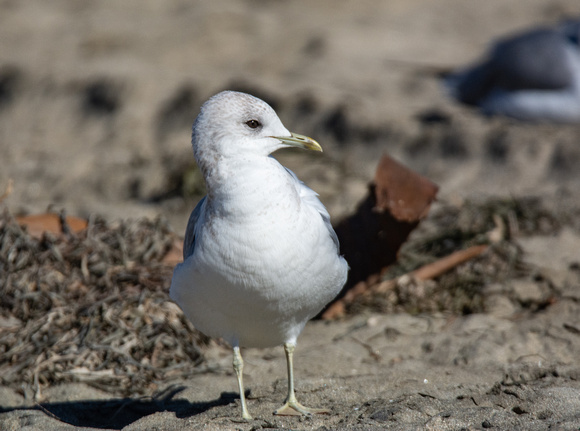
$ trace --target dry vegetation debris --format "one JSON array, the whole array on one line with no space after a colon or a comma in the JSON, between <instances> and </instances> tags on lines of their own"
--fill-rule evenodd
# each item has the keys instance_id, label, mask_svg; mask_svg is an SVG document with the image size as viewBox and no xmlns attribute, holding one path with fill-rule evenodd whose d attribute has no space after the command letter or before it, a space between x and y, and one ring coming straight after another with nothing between
<instances>
[{"instance_id":1,"label":"dry vegetation debris","mask_svg":"<svg viewBox=\"0 0 580 431\"><path fill-rule=\"evenodd\" d=\"M208 340L193 327L167 295L173 267L165 260L177 238L164 220L129 220L111 224L100 218L91 218L86 229L76 233L66 227L66 217L61 217L63 233L34 236L21 226L7 210L0 215L0 384L25 392L33 389L36 400L42 398L41 388L63 382L81 381L106 391L125 396L154 392L170 382L205 370L201 346ZM363 290L344 303L344 314L354 314L366 311L422 313L440 311L456 314L486 312L486 287L511 279L527 279L534 283L543 283L542 294L522 306L529 310L540 309L558 298L558 290L527 264L517 243L517 237L558 232L565 225L574 225L577 213L557 211L536 198L520 198L462 202L459 206L440 201L400 250L397 262L363 283ZM454 253L477 247L485 248L484 252L430 279L421 280L409 275Z\"/></svg>"},{"instance_id":2,"label":"dry vegetation debris","mask_svg":"<svg viewBox=\"0 0 580 431\"><path fill-rule=\"evenodd\" d=\"M132 220L111 224L99 218L90 219L87 229L76 234L70 232L58 235L45 232L40 238L35 238L17 223L8 211L4 211L0 217L0 383L14 388L33 387L37 399L43 386L69 381L82 381L108 391L125 395L148 392L157 388L156 382L192 373L203 360L199 347L206 339L195 330L167 295L172 269L162 261L176 237L164 220Z\"/></svg>"},{"instance_id":3,"label":"dry vegetation debris","mask_svg":"<svg viewBox=\"0 0 580 431\"><path fill-rule=\"evenodd\" d=\"M547 207L541 199L533 197L515 198L489 198L482 200L468 200L458 205L442 202L435 206L427 219L422 222L400 249L396 263L384 269L381 274L370 278L357 287L360 291L344 308L347 313L357 313L368 309L381 312L408 312L413 313L445 311L455 314L467 314L486 311L486 286L512 279L536 277L541 282L541 274L536 274L536 269L526 263L522 251L517 242L518 238L533 235L547 235L556 233L565 225L572 225L575 218L572 211L563 211ZM483 253L429 279L418 279L412 275L419 270L435 263L458 251L466 251L481 245L489 245ZM529 309L539 309L551 303L557 294L548 281L548 292L540 298L538 303L526 304Z\"/></svg>"}]
</instances>

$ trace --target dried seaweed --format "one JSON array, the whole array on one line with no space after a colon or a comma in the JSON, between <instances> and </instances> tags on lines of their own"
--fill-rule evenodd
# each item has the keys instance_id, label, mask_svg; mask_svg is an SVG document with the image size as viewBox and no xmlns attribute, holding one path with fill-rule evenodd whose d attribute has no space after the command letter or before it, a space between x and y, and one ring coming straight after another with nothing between
<instances>
[{"instance_id":1,"label":"dried seaweed","mask_svg":"<svg viewBox=\"0 0 580 431\"><path fill-rule=\"evenodd\" d=\"M34 238L18 225L8 212L4 211L0 218L0 383L15 388L33 388L38 398L42 387L62 382L81 381L108 391L126 396L150 392L166 379L188 376L204 361L199 348L207 339L195 330L167 295L172 269L161 262L176 237L162 219L125 221L110 224L99 218L90 219L88 228L77 235L71 234L54 235L46 233L39 239Z\"/></svg>"},{"instance_id":2,"label":"dried seaweed","mask_svg":"<svg viewBox=\"0 0 580 431\"><path fill-rule=\"evenodd\" d=\"M404 276L392 288L378 294L362 296L347 308L347 313L354 314L368 309L383 312L404 311L412 313L444 311L456 314L466 314L485 311L484 286L510 278L528 276L533 270L525 262L515 239L520 236L556 233L569 219L568 215L558 213L544 206L540 199L533 197L516 198L492 198L481 201L473 200L465 202L458 206L447 203L439 203L424 222L415 230L399 252L397 263L389 267L378 282L394 279L456 251L480 244L490 244L489 249L482 255L461 265L433 280L420 281Z\"/></svg>"}]
</instances>

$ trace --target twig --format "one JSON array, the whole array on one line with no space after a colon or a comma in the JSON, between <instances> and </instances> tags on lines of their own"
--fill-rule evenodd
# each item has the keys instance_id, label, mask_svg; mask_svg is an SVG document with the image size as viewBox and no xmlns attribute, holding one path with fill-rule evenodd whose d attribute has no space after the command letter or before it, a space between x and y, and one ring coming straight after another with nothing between
<instances>
[{"instance_id":1,"label":"twig","mask_svg":"<svg viewBox=\"0 0 580 431\"><path fill-rule=\"evenodd\" d=\"M396 279L389 280L374 284L370 286L363 282L359 283L352 289L341 299L332 304L322 315L322 319L331 320L345 315L346 305L352 303L354 299L362 295L368 295L376 293L384 293L394 288L400 280L411 278L424 281L435 278L447 272L460 264L478 256L488 249L489 245L477 245L464 250L460 250L436 261L425 265Z\"/></svg>"},{"instance_id":2,"label":"twig","mask_svg":"<svg viewBox=\"0 0 580 431\"><path fill-rule=\"evenodd\" d=\"M351 340L359 344L366 349L369 354L376 362L380 362L382 360L382 356L369 344L360 340L355 337L351 337Z\"/></svg>"},{"instance_id":3,"label":"twig","mask_svg":"<svg viewBox=\"0 0 580 431\"><path fill-rule=\"evenodd\" d=\"M8 179L8 183L6 187L5 191L0 197L0 202L1 202L7 198L13 191L13 179L9 178L11 179Z\"/></svg>"},{"instance_id":4,"label":"twig","mask_svg":"<svg viewBox=\"0 0 580 431\"><path fill-rule=\"evenodd\" d=\"M483 253L490 246L486 245L479 245L454 252L447 256L429 264L427 264L410 273L410 275L419 280L426 280L435 278L452 269L460 264L476 257Z\"/></svg>"},{"instance_id":5,"label":"twig","mask_svg":"<svg viewBox=\"0 0 580 431\"><path fill-rule=\"evenodd\" d=\"M438 260L425 265L409 273L402 275L396 279L390 280L371 286L369 290L373 293L383 293L395 287L397 283L405 279L413 279L423 281L433 279L440 276L457 266L482 254L490 246L486 245L479 245L454 252L449 255Z\"/></svg>"}]
</instances>

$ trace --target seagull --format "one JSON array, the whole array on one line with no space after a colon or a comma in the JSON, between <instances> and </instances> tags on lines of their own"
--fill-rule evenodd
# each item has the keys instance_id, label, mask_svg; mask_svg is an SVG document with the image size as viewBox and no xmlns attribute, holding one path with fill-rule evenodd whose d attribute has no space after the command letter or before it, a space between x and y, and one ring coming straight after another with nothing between
<instances>
[{"instance_id":1,"label":"seagull","mask_svg":"<svg viewBox=\"0 0 580 431\"><path fill-rule=\"evenodd\" d=\"M322 152L320 145L312 138L288 132L273 109L260 99L241 92L225 91L217 94L204 103L193 126L192 141L194 156L206 182L207 194L192 211L186 230L183 251L184 261L175 267L169 294L197 329L211 337L223 339L233 347L233 367L237 377L243 418L251 421L246 403L243 381L243 361L239 347L271 347L283 344L287 361L288 393L285 404L273 413L280 415L308 415L330 411L305 407L297 401L294 388L293 355L298 337L308 321L319 313L340 291L347 279L348 264L340 254L338 238L331 225L329 214L314 192L269 154L279 149L293 147Z\"/></svg>"},{"instance_id":2,"label":"seagull","mask_svg":"<svg viewBox=\"0 0 580 431\"><path fill-rule=\"evenodd\" d=\"M526 121L580 122L580 20L568 20L555 27L540 27L498 40L483 61L452 74L445 79L445 85L448 92L452 97L463 103L478 106L485 115L503 115Z\"/></svg>"}]
</instances>

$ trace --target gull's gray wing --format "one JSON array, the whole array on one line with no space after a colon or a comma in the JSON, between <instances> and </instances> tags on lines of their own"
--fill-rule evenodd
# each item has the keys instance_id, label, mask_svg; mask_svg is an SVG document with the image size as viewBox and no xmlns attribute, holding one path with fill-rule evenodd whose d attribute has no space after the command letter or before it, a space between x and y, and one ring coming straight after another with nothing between
<instances>
[{"instance_id":1,"label":"gull's gray wing","mask_svg":"<svg viewBox=\"0 0 580 431\"><path fill-rule=\"evenodd\" d=\"M319 213L328 231L328 232L336 247L338 255L340 252L340 245L338 237L331 224L330 220L330 216L327 210L319 199L318 194L307 186L289 169L285 167L286 171L291 175L298 185L299 193L304 202L316 209Z\"/></svg>"},{"instance_id":2,"label":"gull's gray wing","mask_svg":"<svg viewBox=\"0 0 580 431\"><path fill-rule=\"evenodd\" d=\"M580 48L580 19L569 19L571 20L566 20L561 23L558 29L567 39L570 43L574 45L578 48Z\"/></svg>"},{"instance_id":3,"label":"gull's gray wing","mask_svg":"<svg viewBox=\"0 0 580 431\"><path fill-rule=\"evenodd\" d=\"M202 214L206 199L207 196L204 196L199 202L196 206L192 212L188 221L184 240L183 253L183 259L185 260L193 254L195 246L195 238L197 229L196 227L201 215Z\"/></svg>"},{"instance_id":4,"label":"gull's gray wing","mask_svg":"<svg viewBox=\"0 0 580 431\"><path fill-rule=\"evenodd\" d=\"M540 28L500 40L495 46L491 55L491 64L496 76L498 86L508 90L531 89L558 89L570 86L573 79L573 73L567 59L566 46L569 42L560 31L544 28Z\"/></svg>"},{"instance_id":5,"label":"gull's gray wing","mask_svg":"<svg viewBox=\"0 0 580 431\"><path fill-rule=\"evenodd\" d=\"M554 90L566 88L572 85L574 77L574 71L568 60L567 47L572 41L566 34L574 34L576 23L571 23L563 30L556 30L545 28L535 29L500 39L492 46L486 59L477 64L452 74L445 79L445 84L451 96L466 104L477 105L497 89L511 91L535 89L542 90Z\"/></svg>"}]
</instances>

